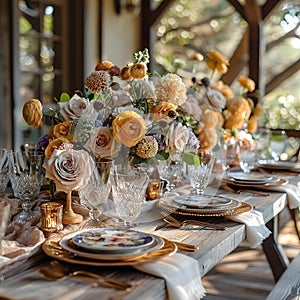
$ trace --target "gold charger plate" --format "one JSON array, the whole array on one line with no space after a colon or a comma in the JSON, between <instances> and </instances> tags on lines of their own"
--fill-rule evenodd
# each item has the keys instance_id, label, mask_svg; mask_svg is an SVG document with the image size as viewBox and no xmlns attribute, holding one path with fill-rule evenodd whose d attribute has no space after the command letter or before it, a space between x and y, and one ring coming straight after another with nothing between
<instances>
[{"instance_id":1,"label":"gold charger plate","mask_svg":"<svg viewBox=\"0 0 300 300\"><path fill-rule=\"evenodd\" d=\"M162 201L157 204L162 208L170 213L188 216L205 217L221 217L232 216L240 214L249 211L251 211L253 208L250 204L242 202L240 206L233 209L225 210L217 212L212 213L210 212L206 213L202 211L197 213L196 209L194 212L187 211L183 209L177 208L175 208Z\"/></svg>"},{"instance_id":2,"label":"gold charger plate","mask_svg":"<svg viewBox=\"0 0 300 300\"><path fill-rule=\"evenodd\" d=\"M161 258L164 256L170 256L177 252L177 246L169 240L164 239L164 246L161 248L129 259L109 261L107 260L104 261L85 258L77 256L72 253L68 251L63 249L59 244L60 240L54 239L47 239L42 245L42 249L48 256L53 258L64 262L77 264L81 265L100 266L132 266L148 262L157 259Z\"/></svg>"}]
</instances>

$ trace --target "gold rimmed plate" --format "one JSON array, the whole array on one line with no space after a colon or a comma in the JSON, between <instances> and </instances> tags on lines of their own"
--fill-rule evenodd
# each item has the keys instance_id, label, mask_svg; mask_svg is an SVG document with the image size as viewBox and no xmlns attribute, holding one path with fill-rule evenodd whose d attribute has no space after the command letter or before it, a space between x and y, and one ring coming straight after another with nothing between
<instances>
[{"instance_id":1,"label":"gold rimmed plate","mask_svg":"<svg viewBox=\"0 0 300 300\"><path fill-rule=\"evenodd\" d=\"M82 265L97 266L132 266L141 264L161 258L165 256L171 256L177 252L177 246L169 240L163 239L164 244L161 248L132 258L120 260L107 261L105 260L96 260L77 256L70 252L62 248L59 244L59 240L52 239L48 239L42 244L42 248L46 255L53 258L64 262Z\"/></svg>"},{"instance_id":2,"label":"gold rimmed plate","mask_svg":"<svg viewBox=\"0 0 300 300\"><path fill-rule=\"evenodd\" d=\"M253 208L250 204L238 201L233 199L233 204L237 205L236 206L231 208L225 209L210 210L192 209L187 209L184 207L180 207L177 205L173 203L172 203L169 198L166 202L166 200L159 201L158 204L162 209L174 214L189 216L204 217L223 217L236 215L249 211L251 211Z\"/></svg>"},{"instance_id":3,"label":"gold rimmed plate","mask_svg":"<svg viewBox=\"0 0 300 300\"><path fill-rule=\"evenodd\" d=\"M73 234L64 237L59 241L59 245L65 250L70 252L77 256L98 260L121 260L133 258L137 257L156 250L162 248L164 245L164 240L158 236L150 235L153 239L153 243L152 243L147 247L123 253L97 252L90 252L74 244L72 237Z\"/></svg>"}]
</instances>

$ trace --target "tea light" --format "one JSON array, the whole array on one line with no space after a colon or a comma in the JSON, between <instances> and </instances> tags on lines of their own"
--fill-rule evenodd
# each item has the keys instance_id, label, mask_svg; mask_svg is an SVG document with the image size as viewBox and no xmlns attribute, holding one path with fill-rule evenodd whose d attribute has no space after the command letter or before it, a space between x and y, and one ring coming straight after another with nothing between
<instances>
[{"instance_id":1,"label":"tea light","mask_svg":"<svg viewBox=\"0 0 300 300\"><path fill-rule=\"evenodd\" d=\"M57 232L63 229L62 221L63 209L63 205L59 203L55 202L47 202L49 203L44 203L40 206L42 218L41 219L41 228L47 236L48 235L52 233Z\"/></svg>"},{"instance_id":2,"label":"tea light","mask_svg":"<svg viewBox=\"0 0 300 300\"><path fill-rule=\"evenodd\" d=\"M154 179L150 180L148 185L147 188L146 192L146 196L148 200L153 200L158 199L161 195L163 184L164 183L159 180L161 179Z\"/></svg>"}]
</instances>

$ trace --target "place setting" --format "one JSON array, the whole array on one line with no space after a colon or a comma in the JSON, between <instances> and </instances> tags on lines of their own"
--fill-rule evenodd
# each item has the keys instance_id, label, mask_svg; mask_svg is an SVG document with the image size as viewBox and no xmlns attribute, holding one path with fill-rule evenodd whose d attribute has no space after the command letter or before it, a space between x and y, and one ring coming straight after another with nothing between
<instances>
[{"instance_id":1,"label":"place setting","mask_svg":"<svg viewBox=\"0 0 300 300\"><path fill-rule=\"evenodd\" d=\"M163 238L152 234L140 232L132 229L122 228L98 228L96 229L87 229L70 233L59 239L55 238L50 238L43 243L42 247L43 251L49 256L62 261L83 265L102 266L131 266L147 262L152 260L161 258L166 255L171 256L177 251L177 246L173 243Z\"/></svg>"}]
</instances>

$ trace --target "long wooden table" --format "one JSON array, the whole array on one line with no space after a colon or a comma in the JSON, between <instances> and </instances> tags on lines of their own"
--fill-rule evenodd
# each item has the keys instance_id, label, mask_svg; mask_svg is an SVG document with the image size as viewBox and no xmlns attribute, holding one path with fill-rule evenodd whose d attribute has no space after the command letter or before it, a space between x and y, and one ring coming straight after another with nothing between
<instances>
[{"instance_id":1,"label":"long wooden table","mask_svg":"<svg viewBox=\"0 0 300 300\"><path fill-rule=\"evenodd\" d=\"M0 285L0 299L5 299L3 296L14 299L28 299L32 300L47 299L62 299L66 300L71 299L81 300L96 299L108 299L112 300L125 299L129 300L144 299L167 299L167 292L164 280L138 271L132 267L88 267L87 269L103 275L107 275L111 274L113 278L122 279L131 283L133 287L130 292L118 291L114 289L99 287L93 287L88 284L70 279L66 279L59 281L48 281L43 279L37 271L37 267L48 264L51 258L47 257L43 252L39 252L21 265L4 271L5 280ZM195 252L191 252L179 251L190 256L198 261L200 272L203 277L204 275L242 243L245 239L245 225L224 219L220 219L219 224L229 227L226 231L206 230L193 231L184 241L198 246L200 248ZM255 209L262 212L265 221L270 228L274 230L273 234L263 242L263 248L272 269L275 279L278 280L282 273L287 268L288 261L277 242L276 224L279 213L287 206L287 198L285 193L277 192L271 192L269 196L260 196L254 195L249 198L250 194L247 195L247 202L253 205ZM229 194L221 189L220 194L227 195L236 199L243 200L246 194ZM291 181L297 183L300 179L300 177L295 176ZM162 230L169 230L165 228Z\"/></svg>"}]
</instances>

